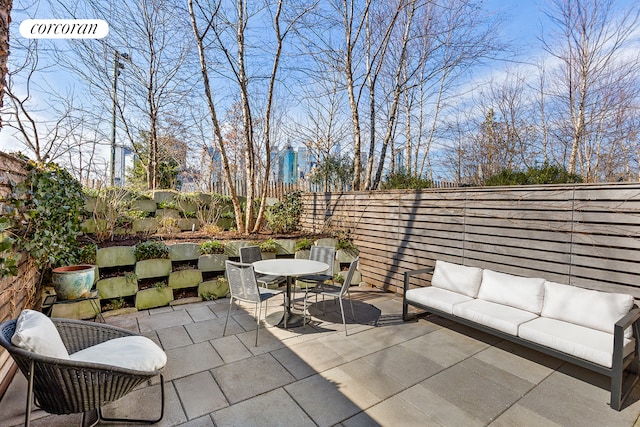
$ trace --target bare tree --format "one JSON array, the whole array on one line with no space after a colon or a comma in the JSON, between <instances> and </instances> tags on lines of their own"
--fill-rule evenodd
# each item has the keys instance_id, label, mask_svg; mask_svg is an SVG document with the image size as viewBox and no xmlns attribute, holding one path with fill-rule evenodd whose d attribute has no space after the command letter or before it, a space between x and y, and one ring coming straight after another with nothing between
<instances>
[{"instance_id":1,"label":"bare tree","mask_svg":"<svg viewBox=\"0 0 640 427\"><path fill-rule=\"evenodd\" d=\"M84 2L73 2L66 0L53 0L52 9L65 16L102 18L109 22L109 37L101 42L93 40L73 40L71 51L59 52L59 61L83 79L103 109L110 112L113 108L118 117L119 136L135 149L147 173L147 189L156 189L159 183L158 165L162 161L161 130L169 120L186 120L189 115L183 114L185 99L190 98L191 76L186 67L190 55L188 34L182 29L189 24L184 14L175 13L183 4L177 0L139 0L131 2L88 0ZM106 135L110 130L104 129Z\"/></svg>"},{"instance_id":2,"label":"bare tree","mask_svg":"<svg viewBox=\"0 0 640 427\"><path fill-rule=\"evenodd\" d=\"M265 206L266 190L270 174L270 161L272 130L273 104L280 66L284 40L307 9L306 5L289 5L285 8L285 0L279 0L261 5L250 4L244 0L237 0L233 8L221 3L190 0L188 4L194 33L200 54L200 64L215 137L219 142L219 148L224 162L228 162L228 148L224 146L221 123L217 115L215 95L210 81L208 61L214 61L219 66L224 67L225 79L232 81L237 89L242 122L241 133L243 150L244 178L247 184L247 204L243 215L229 165L225 165L225 174L232 196L239 232L256 232L262 221ZM250 22L269 19L273 29L269 41L264 31L260 32L261 42L273 49L258 49L246 39L253 39L257 34L246 33ZM256 218L252 201L257 195L257 183L261 164L264 165L260 208ZM257 124L264 126L260 142L256 133ZM255 60L250 68L247 63L248 56ZM265 99L261 105L258 100L260 92ZM262 67L259 62L271 63L270 67ZM266 87L259 85L263 80L267 82ZM263 163L260 158L261 151L265 157Z\"/></svg>"},{"instance_id":3,"label":"bare tree","mask_svg":"<svg viewBox=\"0 0 640 427\"><path fill-rule=\"evenodd\" d=\"M558 117L566 117L565 123L556 123L560 140L569 141L568 168L569 173L582 173L584 179L591 181L598 179L597 163L606 145L607 132L611 123L610 113L616 110L616 104L627 102L630 78L637 75L639 65L638 54L624 51L639 21L640 11L636 3L627 10L615 10L613 0L552 0L546 14L556 31L548 37L542 39L546 51L561 62L554 74L556 85L553 96Z\"/></svg>"}]
</instances>

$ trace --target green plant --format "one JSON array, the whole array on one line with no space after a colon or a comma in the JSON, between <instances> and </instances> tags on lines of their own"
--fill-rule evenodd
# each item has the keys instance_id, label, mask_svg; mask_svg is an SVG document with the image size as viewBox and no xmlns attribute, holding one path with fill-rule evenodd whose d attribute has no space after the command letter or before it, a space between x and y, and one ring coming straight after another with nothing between
<instances>
[{"instance_id":1,"label":"green plant","mask_svg":"<svg viewBox=\"0 0 640 427\"><path fill-rule=\"evenodd\" d=\"M210 301L215 300L219 297L213 293L209 292L205 292L201 294L201 298L205 301Z\"/></svg>"},{"instance_id":2,"label":"green plant","mask_svg":"<svg viewBox=\"0 0 640 427\"><path fill-rule=\"evenodd\" d=\"M160 282L155 282L152 284L152 288L157 289L161 289L166 287L169 285L165 282L159 281Z\"/></svg>"},{"instance_id":3,"label":"green plant","mask_svg":"<svg viewBox=\"0 0 640 427\"><path fill-rule=\"evenodd\" d=\"M169 248L165 243L161 241L150 240L144 242L138 243L134 248L134 254L136 258L136 261L139 261L151 259L169 259Z\"/></svg>"},{"instance_id":4,"label":"green plant","mask_svg":"<svg viewBox=\"0 0 640 427\"><path fill-rule=\"evenodd\" d=\"M173 209L178 210L178 205L177 201L173 200L165 200L160 202L159 202L157 206L160 209Z\"/></svg>"},{"instance_id":5,"label":"green plant","mask_svg":"<svg viewBox=\"0 0 640 427\"><path fill-rule=\"evenodd\" d=\"M380 188L384 190L389 189L415 189L430 188L432 184L430 180L403 172L396 172L390 174L385 177L384 181L380 184Z\"/></svg>"},{"instance_id":6,"label":"green plant","mask_svg":"<svg viewBox=\"0 0 640 427\"><path fill-rule=\"evenodd\" d=\"M270 238L262 242L258 245L260 249L261 252L270 253L275 253L277 250L277 244L274 240Z\"/></svg>"},{"instance_id":7,"label":"green plant","mask_svg":"<svg viewBox=\"0 0 640 427\"><path fill-rule=\"evenodd\" d=\"M348 231L343 230L339 230L333 234L338 241L336 245L336 250L343 250L353 254L357 254L358 250L356 245L353 243Z\"/></svg>"},{"instance_id":8,"label":"green plant","mask_svg":"<svg viewBox=\"0 0 640 427\"><path fill-rule=\"evenodd\" d=\"M343 284L345 280L345 278L341 275L339 273L335 273L337 274L334 274L334 282L339 284Z\"/></svg>"},{"instance_id":9,"label":"green plant","mask_svg":"<svg viewBox=\"0 0 640 427\"><path fill-rule=\"evenodd\" d=\"M119 297L121 298L114 299L110 299L108 303L104 305L103 310L105 310L103 311L120 309L125 307L126 303L123 297Z\"/></svg>"},{"instance_id":10,"label":"green plant","mask_svg":"<svg viewBox=\"0 0 640 427\"><path fill-rule=\"evenodd\" d=\"M225 246L224 243L216 240L206 241L200 244L200 254L224 254L225 250Z\"/></svg>"},{"instance_id":11,"label":"green plant","mask_svg":"<svg viewBox=\"0 0 640 427\"><path fill-rule=\"evenodd\" d=\"M295 247L295 251L308 250L310 250L313 245L313 241L308 238L304 238L297 241L296 242Z\"/></svg>"},{"instance_id":12,"label":"green plant","mask_svg":"<svg viewBox=\"0 0 640 427\"><path fill-rule=\"evenodd\" d=\"M26 166L28 174L23 182L11 185L11 194L7 200L18 220L13 222L12 227L17 238L15 243L18 250L23 250L29 254L42 272L58 266L77 264L81 247L77 237L81 234L81 219L84 208L84 201L81 184L65 170L53 163L46 164L29 161Z\"/></svg>"},{"instance_id":13,"label":"green plant","mask_svg":"<svg viewBox=\"0 0 640 427\"><path fill-rule=\"evenodd\" d=\"M78 262L84 264L96 264L97 248L97 244L89 244L84 246L79 249L78 254Z\"/></svg>"},{"instance_id":14,"label":"green plant","mask_svg":"<svg viewBox=\"0 0 640 427\"><path fill-rule=\"evenodd\" d=\"M295 191L285 195L282 200L266 210L266 219L270 229L276 233L287 233L295 231L300 228L300 219L302 212L302 208L301 191Z\"/></svg>"},{"instance_id":15,"label":"green plant","mask_svg":"<svg viewBox=\"0 0 640 427\"><path fill-rule=\"evenodd\" d=\"M490 177L485 182L486 186L523 185L557 184L568 183L578 183L582 182L582 178L578 175L569 173L566 169L560 166L547 163L529 168L525 172L509 169L505 169Z\"/></svg>"},{"instance_id":16,"label":"green plant","mask_svg":"<svg viewBox=\"0 0 640 427\"><path fill-rule=\"evenodd\" d=\"M18 261L22 258L20 254L15 252L14 244L15 240L8 234L12 224L10 219L6 217L0 217L0 277L13 276L18 275Z\"/></svg>"}]
</instances>

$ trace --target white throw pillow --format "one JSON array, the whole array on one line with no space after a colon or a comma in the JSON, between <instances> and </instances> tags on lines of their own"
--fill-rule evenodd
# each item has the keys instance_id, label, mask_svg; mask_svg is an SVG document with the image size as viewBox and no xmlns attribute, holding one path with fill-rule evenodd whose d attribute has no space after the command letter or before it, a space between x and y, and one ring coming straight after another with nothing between
<instances>
[{"instance_id":1,"label":"white throw pillow","mask_svg":"<svg viewBox=\"0 0 640 427\"><path fill-rule=\"evenodd\" d=\"M464 266L439 260L436 260L434 272L432 278L431 285L440 288L445 289L475 298L477 296L482 278L482 269L475 267Z\"/></svg>"},{"instance_id":2,"label":"white throw pillow","mask_svg":"<svg viewBox=\"0 0 640 427\"><path fill-rule=\"evenodd\" d=\"M71 360L81 361L114 366L135 370L147 372L153 372L165 366L167 359L165 352L151 340L142 336L129 336L109 340L104 342L69 355Z\"/></svg>"},{"instance_id":3,"label":"white throw pillow","mask_svg":"<svg viewBox=\"0 0 640 427\"><path fill-rule=\"evenodd\" d=\"M22 311L17 320L15 332L11 339L12 344L20 348L40 355L63 359L69 359L69 354L52 320L42 313L37 311L27 309Z\"/></svg>"},{"instance_id":4,"label":"white throw pillow","mask_svg":"<svg viewBox=\"0 0 640 427\"><path fill-rule=\"evenodd\" d=\"M569 285L545 281L545 297L541 316L564 321L610 333L614 333L614 326L616 322L629 312L634 302L633 297L627 294L605 292L587 289Z\"/></svg>"},{"instance_id":5,"label":"white throw pillow","mask_svg":"<svg viewBox=\"0 0 640 427\"><path fill-rule=\"evenodd\" d=\"M532 278L517 276L485 269L483 275L478 297L480 299L528 311L536 314L540 314L543 304L545 280L540 278Z\"/></svg>"}]
</instances>

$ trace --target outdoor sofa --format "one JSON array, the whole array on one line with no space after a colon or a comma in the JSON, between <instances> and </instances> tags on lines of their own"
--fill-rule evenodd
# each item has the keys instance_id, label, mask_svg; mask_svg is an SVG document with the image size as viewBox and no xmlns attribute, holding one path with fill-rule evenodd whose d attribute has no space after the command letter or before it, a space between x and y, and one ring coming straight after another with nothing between
<instances>
[{"instance_id":1,"label":"outdoor sofa","mask_svg":"<svg viewBox=\"0 0 640 427\"><path fill-rule=\"evenodd\" d=\"M611 407L619 412L624 401L638 380L640 311L631 295L598 291L548 281L544 279L524 277L437 260L434 267L404 272L403 319L407 322L409 305L553 356L610 377L611 381ZM410 277L432 272L431 286L409 289Z\"/></svg>"}]
</instances>

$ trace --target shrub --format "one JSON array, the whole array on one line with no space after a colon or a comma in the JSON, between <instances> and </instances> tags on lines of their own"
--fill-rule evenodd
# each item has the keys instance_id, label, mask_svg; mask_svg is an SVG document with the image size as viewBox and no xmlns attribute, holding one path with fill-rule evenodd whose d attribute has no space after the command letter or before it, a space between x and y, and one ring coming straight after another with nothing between
<instances>
[{"instance_id":1,"label":"shrub","mask_svg":"<svg viewBox=\"0 0 640 427\"><path fill-rule=\"evenodd\" d=\"M164 242L160 241L149 240L144 242L138 243L134 248L134 254L136 258L136 261L139 261L151 259L169 259L169 248Z\"/></svg>"},{"instance_id":2,"label":"shrub","mask_svg":"<svg viewBox=\"0 0 640 427\"><path fill-rule=\"evenodd\" d=\"M282 201L277 203L266 210L266 218L270 229L276 233L289 233L298 230L300 227L300 217L302 213L301 191L294 191L284 196Z\"/></svg>"},{"instance_id":3,"label":"shrub","mask_svg":"<svg viewBox=\"0 0 640 427\"><path fill-rule=\"evenodd\" d=\"M77 264L82 247L78 241L78 237L81 233L81 217L84 210L84 199L80 183L65 170L54 163L43 164L29 161L26 167L28 175L25 181L12 186L12 191L8 202L12 207L12 215L17 214L20 220L13 223L14 234L18 236L16 241L17 249L27 251L41 271L59 266Z\"/></svg>"},{"instance_id":4,"label":"shrub","mask_svg":"<svg viewBox=\"0 0 640 427\"><path fill-rule=\"evenodd\" d=\"M430 188L432 184L430 180L403 172L396 172L386 176L384 181L381 183L380 188L384 190L389 189L413 189Z\"/></svg>"},{"instance_id":5,"label":"shrub","mask_svg":"<svg viewBox=\"0 0 640 427\"><path fill-rule=\"evenodd\" d=\"M259 246L261 252L270 253L275 253L277 249L277 245L274 239L267 239L259 244L258 246Z\"/></svg>"},{"instance_id":6,"label":"shrub","mask_svg":"<svg viewBox=\"0 0 640 427\"><path fill-rule=\"evenodd\" d=\"M313 241L308 238L304 238L297 241L296 242L295 247L295 251L308 250L313 246Z\"/></svg>"},{"instance_id":7,"label":"shrub","mask_svg":"<svg viewBox=\"0 0 640 427\"><path fill-rule=\"evenodd\" d=\"M485 185L490 186L519 185L563 184L566 183L579 183L583 181L579 175L575 174L571 174L563 167L546 163L544 165L531 167L525 172L510 169L506 169L493 176L490 177L485 181Z\"/></svg>"},{"instance_id":8,"label":"shrub","mask_svg":"<svg viewBox=\"0 0 640 427\"><path fill-rule=\"evenodd\" d=\"M200 254L224 254L225 250L225 246L224 243L216 240L208 241L201 243L200 248Z\"/></svg>"}]
</instances>

